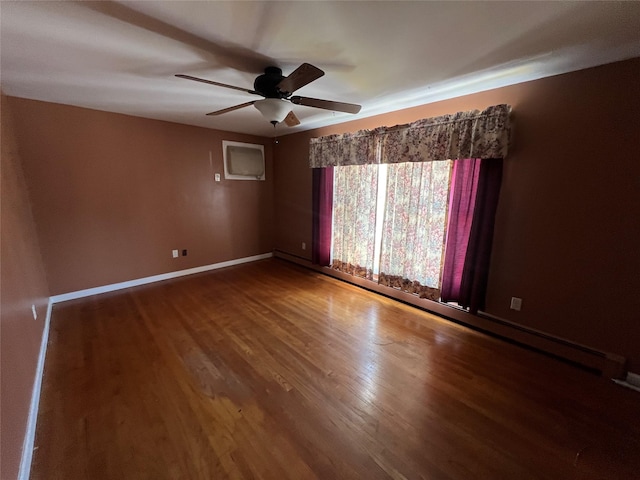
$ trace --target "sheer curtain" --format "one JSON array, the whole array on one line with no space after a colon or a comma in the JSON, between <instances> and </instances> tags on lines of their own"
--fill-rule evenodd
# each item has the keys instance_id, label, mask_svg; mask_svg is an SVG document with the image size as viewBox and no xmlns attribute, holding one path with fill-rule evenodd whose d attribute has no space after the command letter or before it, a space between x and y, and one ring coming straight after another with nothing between
<instances>
[{"instance_id":1,"label":"sheer curtain","mask_svg":"<svg viewBox=\"0 0 640 480\"><path fill-rule=\"evenodd\" d=\"M373 279L373 272L375 245L376 203L378 181L378 164L336 167L334 173L332 268L369 279Z\"/></svg>"},{"instance_id":2,"label":"sheer curtain","mask_svg":"<svg viewBox=\"0 0 640 480\"><path fill-rule=\"evenodd\" d=\"M445 235L452 165L452 161L435 161L431 162L413 162L389 164L387 173L386 202L382 232L379 283L404 290L432 300L439 300L445 242Z\"/></svg>"}]
</instances>

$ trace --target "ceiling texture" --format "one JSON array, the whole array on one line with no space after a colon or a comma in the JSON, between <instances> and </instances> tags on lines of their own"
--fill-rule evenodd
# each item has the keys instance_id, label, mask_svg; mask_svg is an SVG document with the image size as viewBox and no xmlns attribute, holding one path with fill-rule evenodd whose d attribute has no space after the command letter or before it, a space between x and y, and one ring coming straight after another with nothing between
<instances>
[{"instance_id":1,"label":"ceiling texture","mask_svg":"<svg viewBox=\"0 0 640 480\"><path fill-rule=\"evenodd\" d=\"M4 94L210 128L271 137L345 121L625 59L640 56L640 2L500 2L304 1L292 2L266 1L195 2L179 1L60 2L2 1L0 5L0 83ZM174 74L186 74L253 90L253 80L268 66L279 66L286 76L305 61L323 69L326 75L296 91L296 95L361 104L361 113L353 115L292 104L300 126L270 125L253 106L217 116L205 116L210 112L261 98L248 93L177 78Z\"/></svg>"}]
</instances>

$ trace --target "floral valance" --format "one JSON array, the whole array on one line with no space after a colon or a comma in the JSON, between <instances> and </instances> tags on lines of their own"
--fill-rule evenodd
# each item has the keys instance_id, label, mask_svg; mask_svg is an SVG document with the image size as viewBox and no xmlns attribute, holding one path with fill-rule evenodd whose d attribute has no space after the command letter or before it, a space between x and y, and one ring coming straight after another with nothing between
<instances>
[{"instance_id":1,"label":"floral valance","mask_svg":"<svg viewBox=\"0 0 640 480\"><path fill-rule=\"evenodd\" d=\"M347 133L339 135L332 135L311 139L310 167L341 166L379 163L377 153L376 153L378 141L373 131L366 130L362 130L354 133Z\"/></svg>"},{"instance_id":2,"label":"floral valance","mask_svg":"<svg viewBox=\"0 0 640 480\"><path fill-rule=\"evenodd\" d=\"M482 111L475 110L419 120L410 124L379 128L374 130L363 130L353 133L312 138L310 142L310 167L320 167L383 163L417 162L472 158L505 158L507 154L510 134L510 116L511 107L507 105L498 105L489 107Z\"/></svg>"}]
</instances>

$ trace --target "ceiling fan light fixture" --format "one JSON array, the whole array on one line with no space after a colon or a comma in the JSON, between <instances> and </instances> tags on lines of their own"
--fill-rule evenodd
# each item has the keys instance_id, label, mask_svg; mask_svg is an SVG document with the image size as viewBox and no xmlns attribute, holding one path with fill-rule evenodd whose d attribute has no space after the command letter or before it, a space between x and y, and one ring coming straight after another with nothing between
<instances>
[{"instance_id":1,"label":"ceiling fan light fixture","mask_svg":"<svg viewBox=\"0 0 640 480\"><path fill-rule=\"evenodd\" d=\"M267 98L265 99L256 101L254 104L255 108L270 122L274 124L282 122L291 110L290 104L285 100L274 98Z\"/></svg>"}]
</instances>

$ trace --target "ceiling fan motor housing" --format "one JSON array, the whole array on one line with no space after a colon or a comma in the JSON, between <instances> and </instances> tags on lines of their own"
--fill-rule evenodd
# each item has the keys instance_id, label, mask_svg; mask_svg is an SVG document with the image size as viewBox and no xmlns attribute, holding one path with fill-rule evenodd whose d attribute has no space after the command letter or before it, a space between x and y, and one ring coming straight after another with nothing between
<instances>
[{"instance_id":1,"label":"ceiling fan motor housing","mask_svg":"<svg viewBox=\"0 0 640 480\"><path fill-rule=\"evenodd\" d=\"M254 82L254 90L267 98L286 98L292 94L285 92L281 92L276 86L285 78L282 74L282 70L277 67L267 67L264 74L257 77Z\"/></svg>"}]
</instances>

